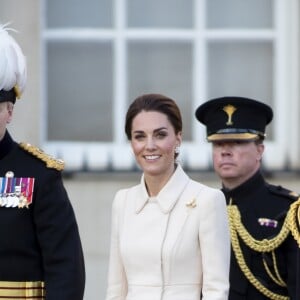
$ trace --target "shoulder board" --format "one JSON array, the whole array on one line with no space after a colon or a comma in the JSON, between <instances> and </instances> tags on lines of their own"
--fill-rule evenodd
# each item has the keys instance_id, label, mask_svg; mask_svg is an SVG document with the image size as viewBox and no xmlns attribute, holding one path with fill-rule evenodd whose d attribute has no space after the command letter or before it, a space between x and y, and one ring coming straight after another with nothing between
<instances>
[{"instance_id":1,"label":"shoulder board","mask_svg":"<svg viewBox=\"0 0 300 300\"><path fill-rule=\"evenodd\" d=\"M293 201L297 200L299 198L299 194L293 191L287 189L279 185L278 186L270 184L267 184L269 191L273 193L287 198Z\"/></svg>"},{"instance_id":2,"label":"shoulder board","mask_svg":"<svg viewBox=\"0 0 300 300\"><path fill-rule=\"evenodd\" d=\"M30 153L41 160L46 163L47 168L51 168L61 171L64 169L64 163L62 160L58 159L55 158L46 153L42 150L39 148L28 143L24 143L22 141L19 145L21 148Z\"/></svg>"}]
</instances>

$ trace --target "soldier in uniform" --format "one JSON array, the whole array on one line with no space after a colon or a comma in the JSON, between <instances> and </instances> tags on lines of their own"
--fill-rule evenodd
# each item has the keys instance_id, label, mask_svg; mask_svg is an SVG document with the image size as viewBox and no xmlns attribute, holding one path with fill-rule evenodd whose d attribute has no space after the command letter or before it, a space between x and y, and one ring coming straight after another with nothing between
<instances>
[{"instance_id":1,"label":"soldier in uniform","mask_svg":"<svg viewBox=\"0 0 300 300\"><path fill-rule=\"evenodd\" d=\"M16 99L20 97L24 89L26 81L26 62L21 49L5 27L1 25L0 30L0 234L1 238L0 249L0 299L35 299L58 300L82 300L84 291L85 275L83 253L75 215L62 181L63 162L53 158L37 148L26 143L19 143L13 140L7 129L7 125L12 119L13 110Z\"/></svg>"},{"instance_id":2,"label":"soldier in uniform","mask_svg":"<svg viewBox=\"0 0 300 300\"><path fill-rule=\"evenodd\" d=\"M280 186L271 185L265 181L261 169L261 162L264 150L264 142L266 125L270 123L273 117L272 109L265 104L252 99L237 97L224 97L211 100L201 105L196 111L196 118L207 127L207 140L212 143L213 155L213 163L215 171L222 181L222 190L227 200L232 247L230 273L230 287L229 300L261 300L265 299L288 300L299 300L300 296L296 294L299 283L299 262L297 258L298 245L291 231L291 223L296 220L290 212L291 205L297 202L298 195Z\"/></svg>"}]
</instances>

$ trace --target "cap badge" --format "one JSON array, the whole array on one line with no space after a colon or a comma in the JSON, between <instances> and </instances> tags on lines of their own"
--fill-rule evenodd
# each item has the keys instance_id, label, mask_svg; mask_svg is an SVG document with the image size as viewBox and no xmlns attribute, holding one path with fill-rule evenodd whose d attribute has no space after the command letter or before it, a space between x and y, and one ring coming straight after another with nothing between
<instances>
[{"instance_id":1,"label":"cap badge","mask_svg":"<svg viewBox=\"0 0 300 300\"><path fill-rule=\"evenodd\" d=\"M232 118L233 113L238 109L232 105L228 104L230 105L225 105L227 106L223 107L223 111L226 112L227 116L228 114L228 119L226 123L226 125L233 125Z\"/></svg>"}]
</instances>

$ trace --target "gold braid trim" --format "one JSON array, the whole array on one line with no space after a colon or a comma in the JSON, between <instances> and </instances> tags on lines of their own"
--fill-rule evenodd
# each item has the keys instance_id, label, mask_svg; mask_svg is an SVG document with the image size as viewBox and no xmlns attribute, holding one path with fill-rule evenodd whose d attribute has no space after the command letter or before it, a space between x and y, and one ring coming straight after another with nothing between
<instances>
[{"instance_id":1,"label":"gold braid trim","mask_svg":"<svg viewBox=\"0 0 300 300\"><path fill-rule=\"evenodd\" d=\"M30 153L34 156L45 162L47 167L50 168L57 169L55 170L62 171L64 168L64 162L61 160L55 158L47 154L42 150L38 148L27 143L20 143L19 146L23 149Z\"/></svg>"},{"instance_id":2,"label":"gold braid trim","mask_svg":"<svg viewBox=\"0 0 300 300\"><path fill-rule=\"evenodd\" d=\"M271 271L264 258L263 257L263 262L265 269L272 280L278 285L282 287L287 287L287 285L284 281L279 273L278 266L277 268L277 263L275 253L276 252L272 251L272 259L274 267L275 274L277 277L277 278L273 275Z\"/></svg>"},{"instance_id":3,"label":"gold braid trim","mask_svg":"<svg viewBox=\"0 0 300 300\"><path fill-rule=\"evenodd\" d=\"M230 205L226 208L228 209L229 224L231 236L231 242L234 254L242 272L248 280L257 290L270 299L275 300L289 300L289 297L277 294L271 291L261 284L255 277L247 265L245 260L240 246L238 237L238 233L242 232L244 242L253 249L252 246L260 252L266 252L265 248L266 249L272 249L268 251L273 251L273 245L270 245L269 240L279 245L283 242L285 236L286 238L288 231L286 227L284 230L284 234L280 232L277 237L270 240L265 239L261 241L256 240L247 232L245 228L241 223L241 217L237 207L234 205ZM280 234L280 238L276 238L279 236Z\"/></svg>"},{"instance_id":4,"label":"gold braid trim","mask_svg":"<svg viewBox=\"0 0 300 300\"><path fill-rule=\"evenodd\" d=\"M287 218L286 218L282 227L278 235L271 239L256 240L251 236L244 226L241 221L241 216L239 211L236 205L228 206L229 213L232 217L233 226L247 246L255 251L260 252L270 252L279 247L284 241L287 237L289 233L289 222Z\"/></svg>"},{"instance_id":5,"label":"gold braid trim","mask_svg":"<svg viewBox=\"0 0 300 300\"><path fill-rule=\"evenodd\" d=\"M287 217L290 229L291 232L294 238L297 242L299 247L300 247L300 198L299 196L298 200L292 203L288 212ZM298 221L298 225L297 223Z\"/></svg>"}]
</instances>

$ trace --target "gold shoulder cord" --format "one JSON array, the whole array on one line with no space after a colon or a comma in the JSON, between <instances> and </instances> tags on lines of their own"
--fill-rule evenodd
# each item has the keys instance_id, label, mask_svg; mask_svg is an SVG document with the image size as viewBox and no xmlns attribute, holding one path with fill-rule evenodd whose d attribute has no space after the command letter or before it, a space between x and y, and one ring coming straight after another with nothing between
<instances>
[{"instance_id":1,"label":"gold shoulder cord","mask_svg":"<svg viewBox=\"0 0 300 300\"><path fill-rule=\"evenodd\" d=\"M42 150L38 148L27 143L19 143L20 147L30 153L34 156L45 162L47 167L50 168L57 169L55 170L62 171L64 168L64 162L61 160L55 158L47 154Z\"/></svg>"},{"instance_id":2,"label":"gold shoulder cord","mask_svg":"<svg viewBox=\"0 0 300 300\"><path fill-rule=\"evenodd\" d=\"M260 292L264 295L270 299L277 300L289 300L289 297L277 294L273 292L268 289L257 280L247 265L242 252L240 245L238 235L244 241L246 245L255 251L263 253L264 252L272 252L272 257L275 268L275 275L272 274L270 270L265 261L263 261L266 271L272 280L276 283L281 286L286 286L285 282L282 279L278 271L274 250L286 239L289 233L289 218L286 218L284 223L279 234L275 238L269 239L257 240L252 237L243 225L241 221L240 213L236 205L228 205L227 209L228 209L229 222L231 237L232 248L238 263L242 271L251 284Z\"/></svg>"},{"instance_id":3,"label":"gold shoulder cord","mask_svg":"<svg viewBox=\"0 0 300 300\"><path fill-rule=\"evenodd\" d=\"M296 201L291 205L287 215L288 223L289 221L290 230L294 238L297 242L299 247L300 247L300 196L297 201Z\"/></svg>"},{"instance_id":4,"label":"gold shoulder cord","mask_svg":"<svg viewBox=\"0 0 300 300\"><path fill-rule=\"evenodd\" d=\"M233 225L235 229L246 245L255 251L260 252L270 252L279 247L287 237L289 233L289 223L287 218L286 218L280 231L278 235L271 239L256 240L251 236L244 226L241 221L241 216L239 211L236 205L231 205L233 206L228 206L229 213L232 217Z\"/></svg>"}]
</instances>

